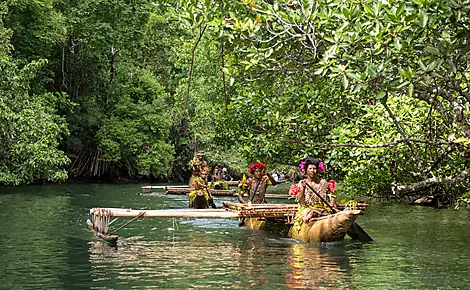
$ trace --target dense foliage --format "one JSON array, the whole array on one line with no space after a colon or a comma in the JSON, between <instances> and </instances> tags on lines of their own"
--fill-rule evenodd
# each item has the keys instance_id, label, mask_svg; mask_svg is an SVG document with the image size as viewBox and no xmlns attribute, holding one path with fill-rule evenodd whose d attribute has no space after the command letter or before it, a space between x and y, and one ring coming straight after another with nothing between
<instances>
[{"instance_id":1,"label":"dense foliage","mask_svg":"<svg viewBox=\"0 0 470 290\"><path fill-rule=\"evenodd\" d=\"M227 166L234 175L243 174L250 161L263 160L271 170L277 167L295 173L298 160L307 155L325 159L329 176L339 181L344 194L399 198L415 198L425 195L435 195L443 202L455 201L468 191L469 150L470 4L466 0L350 1L319 0L244 1L131 1L10 0L2 4L0 44L2 91L2 160L4 177L0 182L6 184L28 183L37 180L65 180L65 169L73 176L96 177L145 177L184 180L189 174L187 163L195 151L204 148L211 165ZM32 157L38 166L26 166Z\"/></svg>"},{"instance_id":2,"label":"dense foliage","mask_svg":"<svg viewBox=\"0 0 470 290\"><path fill-rule=\"evenodd\" d=\"M289 163L293 163L305 154L319 156L327 160L334 176L344 181L344 189L350 193L364 193L377 196L416 197L424 194L437 194L443 202L450 200L468 190L468 139L470 134L468 123L469 81L469 4L465 1L221 1L216 5L202 1L182 2L179 13L182 22L191 27L208 26L207 39L224 44L227 52L226 72L233 78L237 92L231 108L238 111L252 110L245 141L246 155Z\"/></svg>"},{"instance_id":3,"label":"dense foliage","mask_svg":"<svg viewBox=\"0 0 470 290\"><path fill-rule=\"evenodd\" d=\"M17 185L23 183L28 183L38 179L56 181L62 181L68 177L64 168L69 162L64 152L58 149L59 143L68 132L66 123L64 118L57 113L60 108L67 105L66 97L58 93L42 92L33 93L32 84L38 76L40 70L46 64L46 60L40 59L28 62L22 62L12 57L12 46L10 41L12 33L11 29L6 29L1 18L0 19L0 84L0 183ZM0 6L0 17L7 13L3 2Z\"/></svg>"}]
</instances>

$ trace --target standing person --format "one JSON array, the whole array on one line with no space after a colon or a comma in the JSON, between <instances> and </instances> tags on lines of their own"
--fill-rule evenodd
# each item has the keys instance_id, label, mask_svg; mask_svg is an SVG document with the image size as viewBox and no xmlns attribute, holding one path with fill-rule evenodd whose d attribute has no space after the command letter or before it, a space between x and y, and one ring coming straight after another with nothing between
<instances>
[{"instance_id":1,"label":"standing person","mask_svg":"<svg viewBox=\"0 0 470 290\"><path fill-rule=\"evenodd\" d=\"M253 178L248 179L246 182L242 182L239 184L240 190L238 196L238 200L242 203L247 203L260 204L265 203L265 195L268 185L277 184L277 183L270 174L266 171L266 165L260 162L256 162L248 167L248 172L253 175ZM248 199L246 202L243 198L243 195L248 192Z\"/></svg>"},{"instance_id":2,"label":"standing person","mask_svg":"<svg viewBox=\"0 0 470 290\"><path fill-rule=\"evenodd\" d=\"M200 172L205 168L208 166L206 161L204 159L204 151L202 150L200 150L195 157L191 160L189 164L192 170L192 175L189 182L191 187L192 187L193 182L192 181L194 178L200 176Z\"/></svg>"},{"instance_id":3,"label":"standing person","mask_svg":"<svg viewBox=\"0 0 470 290\"><path fill-rule=\"evenodd\" d=\"M332 179L328 182L317 174L324 171L325 167L324 163L317 159L307 158L298 165L301 167L302 172L307 174L307 178L300 180L297 186L293 185L290 191L291 194L296 196L296 200L299 204L299 209L296 217L294 226L299 229L303 222L308 223L311 218L328 214L328 209L327 205L324 205L319 195L334 208L336 208L335 196L333 195L335 183ZM295 194L291 192L295 190Z\"/></svg>"}]
</instances>

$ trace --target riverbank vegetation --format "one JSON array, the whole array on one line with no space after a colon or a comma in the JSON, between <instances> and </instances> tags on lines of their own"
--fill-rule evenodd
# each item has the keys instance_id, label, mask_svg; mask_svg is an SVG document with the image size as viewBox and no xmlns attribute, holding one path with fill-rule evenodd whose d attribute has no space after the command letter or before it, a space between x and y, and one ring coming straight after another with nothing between
<instances>
[{"instance_id":1,"label":"riverbank vegetation","mask_svg":"<svg viewBox=\"0 0 470 290\"><path fill-rule=\"evenodd\" d=\"M326 160L328 176L340 182L343 194L410 200L432 194L443 204L453 203L469 191L469 149L470 5L467 0L357 1L269 1L134 1L8 0L0 4L0 141L0 184L13 185L42 181L62 182L69 178L144 177L159 181L182 181L189 176L188 162L196 150L204 149L211 163L226 166L235 174L242 174L250 162L261 159L272 169L278 167L294 169L305 154Z\"/></svg>"}]
</instances>

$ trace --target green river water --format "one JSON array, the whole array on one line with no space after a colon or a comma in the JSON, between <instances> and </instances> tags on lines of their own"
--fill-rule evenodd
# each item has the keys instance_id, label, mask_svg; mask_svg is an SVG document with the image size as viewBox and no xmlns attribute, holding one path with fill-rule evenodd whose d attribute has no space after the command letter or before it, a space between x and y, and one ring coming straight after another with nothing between
<instances>
[{"instance_id":1,"label":"green river water","mask_svg":"<svg viewBox=\"0 0 470 290\"><path fill-rule=\"evenodd\" d=\"M206 219L140 219L120 231L117 248L97 239L87 230L86 221L91 207L114 207L140 209L158 209L187 208L186 196L170 196L162 194L140 195L142 185L54 185L0 188L0 289L270 289L467 289L470 285L469 267L470 247L470 215L468 209L438 209L397 204L370 203L364 216L360 216L357 221L375 240L369 244L358 243L348 239L339 244L306 244L271 233L252 231L238 225L238 220ZM223 199L235 202L235 198L215 198L218 207Z\"/></svg>"}]
</instances>

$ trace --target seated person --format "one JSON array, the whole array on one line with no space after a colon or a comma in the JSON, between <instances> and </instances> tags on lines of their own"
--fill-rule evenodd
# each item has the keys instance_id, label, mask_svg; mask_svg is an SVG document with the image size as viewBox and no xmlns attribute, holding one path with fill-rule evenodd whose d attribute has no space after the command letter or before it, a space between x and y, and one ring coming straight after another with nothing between
<instances>
[{"instance_id":1,"label":"seated person","mask_svg":"<svg viewBox=\"0 0 470 290\"><path fill-rule=\"evenodd\" d=\"M210 186L210 188L215 189L228 189L228 184L223 181L223 174L221 169L217 166L215 166L214 172L212 176L212 180Z\"/></svg>"},{"instance_id":2,"label":"seated person","mask_svg":"<svg viewBox=\"0 0 470 290\"><path fill-rule=\"evenodd\" d=\"M227 169L228 168L223 168L222 171L222 179L225 181L231 181L234 179L228 174Z\"/></svg>"},{"instance_id":3,"label":"seated person","mask_svg":"<svg viewBox=\"0 0 470 290\"><path fill-rule=\"evenodd\" d=\"M209 207L209 204L212 208L216 208L213 198L211 194L208 186L207 177L209 170L207 167L204 167L197 176L192 179L192 183L191 186L195 189L189 193L189 207L194 208L201 209Z\"/></svg>"},{"instance_id":4,"label":"seated person","mask_svg":"<svg viewBox=\"0 0 470 290\"><path fill-rule=\"evenodd\" d=\"M333 194L335 182L332 180L328 182L317 174L324 171L325 166L323 162L312 158L307 158L301 162L301 166L302 172L307 174L307 178L300 181L296 187L296 200L299 204L299 208L295 220L294 227L300 229L301 223L308 223L312 218L330 214L330 210L328 206L323 204L322 199L329 203L334 208L336 208L335 196Z\"/></svg>"}]
</instances>

